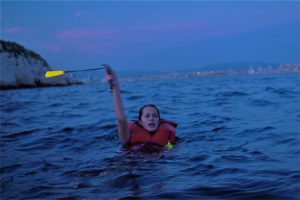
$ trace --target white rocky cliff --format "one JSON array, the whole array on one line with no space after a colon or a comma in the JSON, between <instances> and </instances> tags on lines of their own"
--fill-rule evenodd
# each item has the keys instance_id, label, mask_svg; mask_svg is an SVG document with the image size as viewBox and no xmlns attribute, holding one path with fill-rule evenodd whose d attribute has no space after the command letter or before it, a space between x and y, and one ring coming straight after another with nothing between
<instances>
[{"instance_id":1,"label":"white rocky cliff","mask_svg":"<svg viewBox=\"0 0 300 200\"><path fill-rule=\"evenodd\" d=\"M50 78L45 78L44 75L47 70L51 70L50 66L47 63L42 57L34 52L29 50L18 44L14 42L9 42L1 40L0 41L0 89L8 89L30 87L55 86L59 86L75 84L79 83L76 79L66 75Z\"/></svg>"}]
</instances>

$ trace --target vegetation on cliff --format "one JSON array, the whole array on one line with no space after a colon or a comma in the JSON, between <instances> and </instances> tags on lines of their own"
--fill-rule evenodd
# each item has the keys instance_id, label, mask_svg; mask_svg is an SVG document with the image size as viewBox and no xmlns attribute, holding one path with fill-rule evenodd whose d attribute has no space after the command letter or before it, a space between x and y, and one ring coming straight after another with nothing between
<instances>
[{"instance_id":1,"label":"vegetation on cliff","mask_svg":"<svg viewBox=\"0 0 300 200\"><path fill-rule=\"evenodd\" d=\"M49 67L49 66L46 60L44 59L38 54L32 51L27 49L21 45L14 42L7 41L1 40L0 41L1 46L0 49L0 53L2 53L6 52L15 56L15 57L22 56L23 56L27 58L33 58L42 62L44 66Z\"/></svg>"}]
</instances>

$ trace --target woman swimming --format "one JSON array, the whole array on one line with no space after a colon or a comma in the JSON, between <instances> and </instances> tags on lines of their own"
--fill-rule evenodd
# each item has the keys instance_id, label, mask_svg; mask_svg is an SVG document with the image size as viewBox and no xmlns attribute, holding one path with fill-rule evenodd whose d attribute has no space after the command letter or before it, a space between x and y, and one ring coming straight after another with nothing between
<instances>
[{"instance_id":1,"label":"woman swimming","mask_svg":"<svg viewBox=\"0 0 300 200\"><path fill-rule=\"evenodd\" d=\"M118 133L120 141L124 145L149 144L149 143L154 144L161 147L167 146L168 147L175 144L176 123L166 120L161 118L159 110L155 105L149 104L142 106L139 111L139 116L138 120L128 122L124 111L122 99L118 81L117 76L110 66L104 65L106 70L106 74L103 80L110 84L110 88L113 95L114 107L116 116L118 123Z\"/></svg>"}]
</instances>

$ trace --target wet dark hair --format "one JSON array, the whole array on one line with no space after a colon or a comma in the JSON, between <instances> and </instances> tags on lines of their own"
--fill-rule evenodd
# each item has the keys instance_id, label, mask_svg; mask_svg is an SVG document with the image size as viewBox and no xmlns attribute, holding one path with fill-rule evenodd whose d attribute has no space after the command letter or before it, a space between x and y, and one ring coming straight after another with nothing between
<instances>
[{"instance_id":1,"label":"wet dark hair","mask_svg":"<svg viewBox=\"0 0 300 200\"><path fill-rule=\"evenodd\" d=\"M160 119L160 113L158 108L153 104L148 104L143 106L142 106L139 111L139 119L140 121L143 113L143 109L146 107L151 107L157 110L157 112Z\"/></svg>"}]
</instances>

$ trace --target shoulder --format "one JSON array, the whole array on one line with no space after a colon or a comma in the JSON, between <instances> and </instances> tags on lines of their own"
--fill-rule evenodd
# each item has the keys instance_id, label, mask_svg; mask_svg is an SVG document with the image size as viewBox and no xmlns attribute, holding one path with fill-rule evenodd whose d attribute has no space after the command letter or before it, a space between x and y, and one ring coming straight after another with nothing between
<instances>
[{"instance_id":1,"label":"shoulder","mask_svg":"<svg viewBox=\"0 0 300 200\"><path fill-rule=\"evenodd\" d=\"M160 125L159 130L166 131L170 133L174 133L175 135L177 124L177 123L167 120L163 119L160 120Z\"/></svg>"},{"instance_id":2,"label":"shoulder","mask_svg":"<svg viewBox=\"0 0 300 200\"><path fill-rule=\"evenodd\" d=\"M137 122L135 121L129 121L128 124L129 127L135 124Z\"/></svg>"},{"instance_id":3,"label":"shoulder","mask_svg":"<svg viewBox=\"0 0 300 200\"><path fill-rule=\"evenodd\" d=\"M160 119L160 124L166 126L170 126L176 128L177 127L177 123L174 122L169 120L164 119Z\"/></svg>"},{"instance_id":4,"label":"shoulder","mask_svg":"<svg viewBox=\"0 0 300 200\"><path fill-rule=\"evenodd\" d=\"M129 121L128 123L128 126L130 130L138 128L141 128L137 120L133 121Z\"/></svg>"}]
</instances>

